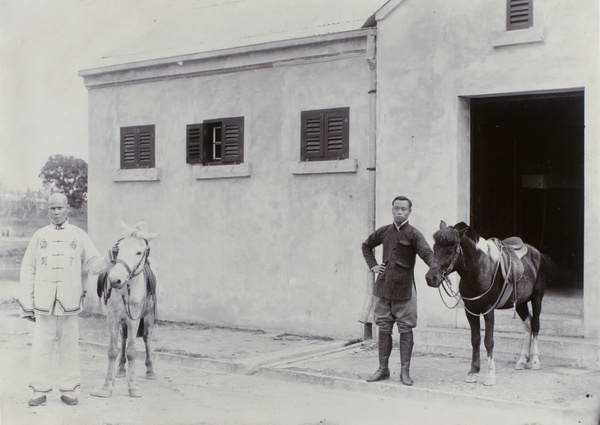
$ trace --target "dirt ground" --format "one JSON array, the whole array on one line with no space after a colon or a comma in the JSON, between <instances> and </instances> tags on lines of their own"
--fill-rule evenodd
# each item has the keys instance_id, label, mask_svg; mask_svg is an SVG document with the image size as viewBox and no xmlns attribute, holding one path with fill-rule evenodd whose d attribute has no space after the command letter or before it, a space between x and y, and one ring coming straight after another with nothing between
<instances>
[{"instance_id":1,"label":"dirt ground","mask_svg":"<svg viewBox=\"0 0 600 425\"><path fill-rule=\"evenodd\" d=\"M81 357L82 388L79 392L79 406L68 406L62 403L56 391L51 393L45 405L33 408L26 406L31 394L26 386L32 324L17 317L13 306L5 302L0 308L0 424L5 425L57 425L74 424L97 425L198 425L202 424L223 425L236 424L259 425L360 425L395 423L425 424L440 423L446 425L472 425L484 423L493 425L560 424L538 416L539 422L534 422L529 418L517 416L510 412L474 406L465 411L465 405L447 403L432 398L426 402L400 398L395 394L372 394L360 391L344 390L284 379L270 379L264 376L224 372L163 362L157 362L158 378L152 381L139 378L143 398L129 398L125 380L118 378L112 398L95 398L89 394L102 385L106 371L106 355L82 344ZM238 338L245 334L232 331ZM95 322L87 318L80 322ZM266 349L258 347L257 352Z\"/></svg>"}]
</instances>

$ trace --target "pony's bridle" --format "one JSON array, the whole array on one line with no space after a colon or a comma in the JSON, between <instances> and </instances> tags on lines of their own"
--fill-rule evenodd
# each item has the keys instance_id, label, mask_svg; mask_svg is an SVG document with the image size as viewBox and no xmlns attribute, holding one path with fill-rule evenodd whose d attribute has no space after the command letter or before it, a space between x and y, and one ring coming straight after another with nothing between
<instances>
[{"instance_id":1,"label":"pony's bridle","mask_svg":"<svg viewBox=\"0 0 600 425\"><path fill-rule=\"evenodd\" d=\"M115 263L122 265L128 273L127 279L119 285L114 287L117 289L121 289L126 284L128 288L128 292L130 292L130 287L129 283L132 278L138 276L143 271L143 267L146 262L148 258L149 250L149 246L148 242L145 238L146 247L141 258L137 265L132 270L126 262L116 257ZM117 243L117 244L123 239L121 239Z\"/></svg>"},{"instance_id":2,"label":"pony's bridle","mask_svg":"<svg viewBox=\"0 0 600 425\"><path fill-rule=\"evenodd\" d=\"M440 296L447 307L452 309L458 306L460 302L465 300L470 301L474 301L482 298L490 292L494 285L500 264L500 260L496 265L496 268L493 275L491 284L486 291L479 295L474 297L463 297L458 291L454 291L451 286L451 282L448 276L455 271L454 268L459 258L463 252L459 241L456 245L455 254L450 264L442 273L442 277L443 281L441 286L449 297L455 298L457 301L454 306L449 306L443 298L440 290ZM483 313L484 316L494 309L500 300L498 299L489 310ZM474 316L478 316L479 315L469 311L463 301L464 310Z\"/></svg>"},{"instance_id":3,"label":"pony's bridle","mask_svg":"<svg viewBox=\"0 0 600 425\"><path fill-rule=\"evenodd\" d=\"M457 242L454 256L451 262L448 266L442 273L442 277L447 283L448 281L448 275L453 272L454 272L454 268L458 260L462 253L462 249L459 242L458 244Z\"/></svg>"},{"instance_id":4,"label":"pony's bridle","mask_svg":"<svg viewBox=\"0 0 600 425\"><path fill-rule=\"evenodd\" d=\"M150 251L149 247L148 240L144 239L146 246L141 258L137 265L132 269L128 266L126 262L122 260L117 258L115 261L115 263L121 264L126 270L129 274L127 278L124 282L117 286L115 286L115 289L119 290L123 288L123 286L127 285L127 298L129 298L131 294L131 287L130 283L131 279L141 274L148 260L149 251ZM130 303L126 300L125 293L121 293L121 295L126 313L130 320L134 321L139 319L143 315L144 309L143 305L140 309L140 315L136 318L132 317ZM121 239L117 243L117 244L123 239Z\"/></svg>"}]
</instances>

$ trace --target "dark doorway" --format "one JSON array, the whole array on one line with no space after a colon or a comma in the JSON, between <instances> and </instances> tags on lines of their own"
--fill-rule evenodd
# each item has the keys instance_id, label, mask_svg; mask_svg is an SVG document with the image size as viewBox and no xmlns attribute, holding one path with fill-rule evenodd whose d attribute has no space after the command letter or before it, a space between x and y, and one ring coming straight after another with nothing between
<instances>
[{"instance_id":1,"label":"dark doorway","mask_svg":"<svg viewBox=\"0 0 600 425\"><path fill-rule=\"evenodd\" d=\"M556 95L482 98L471 99L471 226L485 238L517 236L547 254L568 273L569 278L552 284L564 287L582 287L583 278L584 136L584 92Z\"/></svg>"}]
</instances>

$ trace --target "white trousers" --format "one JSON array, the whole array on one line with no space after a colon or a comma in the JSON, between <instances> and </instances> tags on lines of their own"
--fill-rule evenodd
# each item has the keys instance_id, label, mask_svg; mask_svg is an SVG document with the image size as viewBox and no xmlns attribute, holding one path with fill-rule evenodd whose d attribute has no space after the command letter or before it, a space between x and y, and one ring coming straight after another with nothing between
<instances>
[{"instance_id":1,"label":"white trousers","mask_svg":"<svg viewBox=\"0 0 600 425\"><path fill-rule=\"evenodd\" d=\"M31 360L31 375L30 386L36 394L50 392L53 388L52 378L55 370L53 365L54 353L54 344L57 343L58 355L58 380L59 390L63 393L71 393L80 386L80 364L78 336L78 315L57 316L53 315L36 315L36 321L33 338Z\"/></svg>"}]
</instances>

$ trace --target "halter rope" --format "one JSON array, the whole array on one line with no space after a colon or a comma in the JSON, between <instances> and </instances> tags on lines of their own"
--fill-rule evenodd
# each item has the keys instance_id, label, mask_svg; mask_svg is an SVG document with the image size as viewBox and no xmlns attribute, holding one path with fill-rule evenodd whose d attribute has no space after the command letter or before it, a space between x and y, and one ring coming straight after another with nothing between
<instances>
[{"instance_id":1,"label":"halter rope","mask_svg":"<svg viewBox=\"0 0 600 425\"><path fill-rule=\"evenodd\" d=\"M442 273L443 283L439 286L442 287L448 296L456 299L457 301L455 305L451 307L448 305L444 299L440 289L438 288L441 298L446 307L453 309L457 307L462 302L465 311L474 316L479 316L479 314L474 313L469 310L464 303L465 300L470 301L479 300L489 293L494 286L500 265L500 260L497 262L490 286L485 292L475 297L470 298L462 296L459 292L455 292L452 288L448 275L455 271L454 268L458 259L463 253L462 249L459 242L455 251L455 255L451 263ZM502 297L502 290L497 299L492 306L484 313L479 313L485 316L496 308ZM510 262L508 272L504 284L508 281L510 275L510 271L512 267L512 262ZM502 251L505 247L500 245L500 259L502 256Z\"/></svg>"},{"instance_id":2,"label":"halter rope","mask_svg":"<svg viewBox=\"0 0 600 425\"><path fill-rule=\"evenodd\" d=\"M132 278L136 277L142 273L147 263L149 251L148 241L144 239L146 243L146 249L145 249L141 259L133 270L130 269L126 262L120 259L116 258L116 263L121 264L126 270L129 274L126 280L121 284L114 288L118 290L122 289L124 285L127 285L127 296L128 300L126 301L124 293L122 291L121 296L123 301L125 312L129 319L133 321L140 319L143 314L145 306L145 299L143 304L140 309L140 313L137 318L133 318L131 312L131 308L129 300L131 291L131 287L130 282Z\"/></svg>"}]
</instances>

